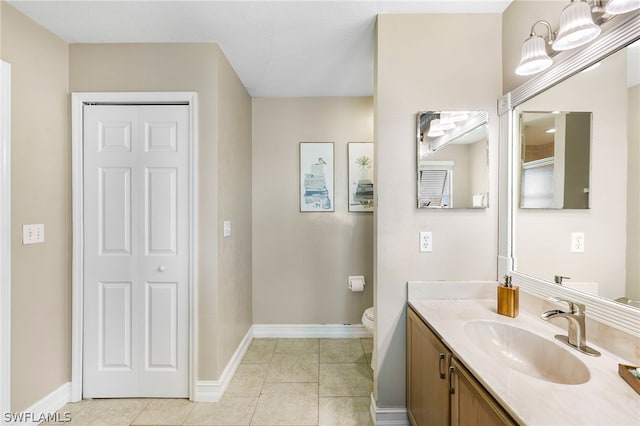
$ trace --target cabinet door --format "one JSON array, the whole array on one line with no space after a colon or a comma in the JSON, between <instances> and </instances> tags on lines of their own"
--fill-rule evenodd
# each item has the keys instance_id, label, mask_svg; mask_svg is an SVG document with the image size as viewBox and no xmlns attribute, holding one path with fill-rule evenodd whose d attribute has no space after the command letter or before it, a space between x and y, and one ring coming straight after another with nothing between
<instances>
[{"instance_id":1,"label":"cabinet door","mask_svg":"<svg viewBox=\"0 0 640 426\"><path fill-rule=\"evenodd\" d=\"M450 355L447 349L410 307L407 311L407 400L409 417L413 425L420 426L431 426L450 425L450 397L447 377Z\"/></svg>"},{"instance_id":2,"label":"cabinet door","mask_svg":"<svg viewBox=\"0 0 640 426\"><path fill-rule=\"evenodd\" d=\"M452 380L453 388L452 403L451 407L452 411L452 425L457 426L486 426L509 425L517 425L511 419L509 415L499 406L487 392L471 375L461 364L457 359L452 358L451 362L452 368L451 374L453 374Z\"/></svg>"}]
</instances>

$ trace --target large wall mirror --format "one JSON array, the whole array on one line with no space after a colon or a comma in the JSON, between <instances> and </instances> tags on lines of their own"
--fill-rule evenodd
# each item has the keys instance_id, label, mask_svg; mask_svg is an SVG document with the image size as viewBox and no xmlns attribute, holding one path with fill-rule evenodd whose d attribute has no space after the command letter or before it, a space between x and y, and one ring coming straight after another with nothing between
<instances>
[{"instance_id":1,"label":"large wall mirror","mask_svg":"<svg viewBox=\"0 0 640 426\"><path fill-rule=\"evenodd\" d=\"M557 58L553 67L499 100L502 137L508 136L506 160L509 165L506 175L507 187L501 182L501 192L509 201L504 207L501 222L500 273L513 273L514 280L533 293L542 296L558 296L585 303L589 315L639 335L640 329L640 121L640 13L603 30L602 39L576 53ZM544 139L538 132L553 128L560 137Z\"/></svg>"},{"instance_id":2,"label":"large wall mirror","mask_svg":"<svg viewBox=\"0 0 640 426\"><path fill-rule=\"evenodd\" d=\"M636 102L640 93L640 69L636 60L640 54L640 42L622 49L599 62L597 67L588 68L516 107L520 134L533 134L531 127L543 124L540 128L556 128L555 139L555 156L552 142L539 145L542 149L529 149L528 145L520 144L520 158L533 157L530 161L521 161L520 186L520 208L514 210L516 271L553 282L555 276L566 276L562 284L607 298L640 301L640 276L628 267L640 263L640 256L627 258L626 253L640 253L640 240L635 240L626 229L640 222L636 205L640 187L640 181L635 171L639 165L635 152L640 142L633 126L637 128L640 111ZM553 208L588 208L590 200L591 208L587 211L532 211L522 208L534 206ZM589 159L590 139L593 153L591 167L592 181L589 185ZM578 247L571 246L576 233L583 239ZM557 111L557 113L533 113L529 111ZM537 190L527 189L527 185L538 186ZM544 166L528 168L531 163ZM550 162L551 172L545 169Z\"/></svg>"},{"instance_id":3,"label":"large wall mirror","mask_svg":"<svg viewBox=\"0 0 640 426\"><path fill-rule=\"evenodd\" d=\"M488 207L488 113L484 111L426 111L417 113L417 208L458 209L482 209Z\"/></svg>"}]
</instances>

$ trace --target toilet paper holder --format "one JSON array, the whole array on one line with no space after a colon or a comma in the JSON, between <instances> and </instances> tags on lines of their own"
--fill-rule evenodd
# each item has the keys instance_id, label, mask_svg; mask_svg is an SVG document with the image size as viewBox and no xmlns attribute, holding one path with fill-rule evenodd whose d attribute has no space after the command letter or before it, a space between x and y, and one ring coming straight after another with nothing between
<instances>
[{"instance_id":1,"label":"toilet paper holder","mask_svg":"<svg viewBox=\"0 0 640 426\"><path fill-rule=\"evenodd\" d=\"M348 279L348 285L349 291L354 292L363 292L366 284L365 282L365 278L362 274L358 276L349 276Z\"/></svg>"}]
</instances>

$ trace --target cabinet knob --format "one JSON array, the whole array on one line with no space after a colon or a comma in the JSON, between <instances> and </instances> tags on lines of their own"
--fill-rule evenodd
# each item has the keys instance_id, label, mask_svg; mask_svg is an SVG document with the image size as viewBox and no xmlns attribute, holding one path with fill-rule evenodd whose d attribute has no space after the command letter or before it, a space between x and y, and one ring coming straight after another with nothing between
<instances>
[{"instance_id":1,"label":"cabinet knob","mask_svg":"<svg viewBox=\"0 0 640 426\"><path fill-rule=\"evenodd\" d=\"M162 266L159 266L158 270L161 272L165 272L167 268L165 265L160 265Z\"/></svg>"}]
</instances>

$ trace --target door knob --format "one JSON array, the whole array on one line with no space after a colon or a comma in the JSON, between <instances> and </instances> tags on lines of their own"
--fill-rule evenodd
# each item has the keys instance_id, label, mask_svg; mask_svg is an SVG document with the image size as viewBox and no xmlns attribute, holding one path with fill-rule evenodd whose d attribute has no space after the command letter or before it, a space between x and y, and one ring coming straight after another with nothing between
<instances>
[{"instance_id":1,"label":"door knob","mask_svg":"<svg viewBox=\"0 0 640 426\"><path fill-rule=\"evenodd\" d=\"M167 269L165 265L162 265L157 269L161 272L165 272L166 270Z\"/></svg>"}]
</instances>

